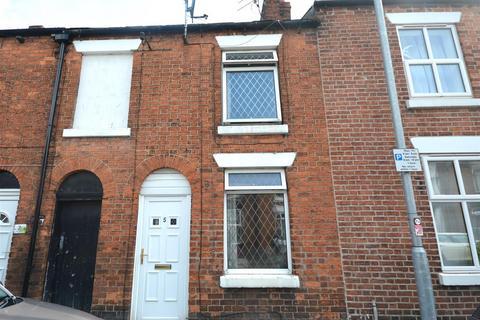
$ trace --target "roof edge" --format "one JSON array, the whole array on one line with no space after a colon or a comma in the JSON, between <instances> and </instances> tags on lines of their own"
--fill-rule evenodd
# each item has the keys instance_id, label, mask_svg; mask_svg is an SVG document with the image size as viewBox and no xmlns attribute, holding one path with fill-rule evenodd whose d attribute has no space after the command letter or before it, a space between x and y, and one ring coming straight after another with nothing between
<instances>
[{"instance_id":1,"label":"roof edge","mask_svg":"<svg viewBox=\"0 0 480 320\"><path fill-rule=\"evenodd\" d=\"M335 6L352 6L369 5L373 5L373 0L315 0L314 7ZM389 0L383 0L383 5L412 5L421 6L435 4L453 4L451 0ZM478 4L478 0L455 0L455 6L462 3L467 4Z\"/></svg>"},{"instance_id":2,"label":"roof edge","mask_svg":"<svg viewBox=\"0 0 480 320\"><path fill-rule=\"evenodd\" d=\"M184 25L159 25L157 26L137 26L94 28L65 28L61 27L53 28L12 29L0 30L0 37L5 37L26 36L33 37L48 36L59 33L70 33L72 37L79 36L104 36L113 35L117 36L130 35L138 35L141 31L148 35L166 33L178 33L183 34L184 30ZM306 19L300 19L296 20L268 20L248 22L241 22L237 23L233 22L208 24L194 24L188 25L188 30L193 33L221 31L227 30L238 31L258 31L291 29L316 28L319 24L318 20Z\"/></svg>"}]
</instances>

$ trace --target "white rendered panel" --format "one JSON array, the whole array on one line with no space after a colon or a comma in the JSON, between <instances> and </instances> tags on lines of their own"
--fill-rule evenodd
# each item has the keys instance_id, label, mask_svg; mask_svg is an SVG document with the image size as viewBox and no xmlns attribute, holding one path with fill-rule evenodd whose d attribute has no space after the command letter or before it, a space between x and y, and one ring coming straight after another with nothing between
<instances>
[{"instance_id":1,"label":"white rendered panel","mask_svg":"<svg viewBox=\"0 0 480 320\"><path fill-rule=\"evenodd\" d=\"M413 145L419 152L424 154L431 153L443 153L447 154L462 153L480 153L480 136L446 136L442 137L414 137L410 139Z\"/></svg>"},{"instance_id":2,"label":"white rendered panel","mask_svg":"<svg viewBox=\"0 0 480 320\"><path fill-rule=\"evenodd\" d=\"M286 152L284 153L218 153L213 155L214 158L218 166L222 168L262 168L285 167L291 167L296 157L296 152Z\"/></svg>"},{"instance_id":3,"label":"white rendered panel","mask_svg":"<svg viewBox=\"0 0 480 320\"><path fill-rule=\"evenodd\" d=\"M389 13L385 15L392 24L408 24L412 25L429 24L449 24L456 23L460 22L461 18L461 12L412 12L408 13Z\"/></svg>"},{"instance_id":4,"label":"white rendered panel","mask_svg":"<svg viewBox=\"0 0 480 320\"><path fill-rule=\"evenodd\" d=\"M75 129L91 129L93 130L127 128L131 83L133 56L130 54L118 54L116 55L85 55L82 59L82 67L73 127Z\"/></svg>"},{"instance_id":5,"label":"white rendered panel","mask_svg":"<svg viewBox=\"0 0 480 320\"><path fill-rule=\"evenodd\" d=\"M141 43L141 39L122 39L118 40L91 40L73 41L76 51L85 54L106 53L110 53L131 52L138 49L138 48Z\"/></svg>"},{"instance_id":6,"label":"white rendered panel","mask_svg":"<svg viewBox=\"0 0 480 320\"><path fill-rule=\"evenodd\" d=\"M69 138L70 137L110 137L131 136L131 128L104 128L99 130L87 129L63 129L63 137Z\"/></svg>"},{"instance_id":7,"label":"white rendered panel","mask_svg":"<svg viewBox=\"0 0 480 320\"><path fill-rule=\"evenodd\" d=\"M277 48L282 38L282 34L259 34L255 35L243 35L221 36L215 36L218 44L222 50L238 50L273 49Z\"/></svg>"}]
</instances>

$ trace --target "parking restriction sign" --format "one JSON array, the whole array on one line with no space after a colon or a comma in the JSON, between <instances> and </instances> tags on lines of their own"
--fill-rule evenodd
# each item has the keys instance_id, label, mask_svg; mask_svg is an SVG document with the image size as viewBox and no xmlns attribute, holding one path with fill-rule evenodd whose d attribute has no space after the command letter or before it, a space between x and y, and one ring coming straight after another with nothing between
<instances>
[{"instance_id":1,"label":"parking restriction sign","mask_svg":"<svg viewBox=\"0 0 480 320\"><path fill-rule=\"evenodd\" d=\"M419 154L417 149L394 149L393 152L396 167L396 171L403 172L418 171L422 171L421 166Z\"/></svg>"}]
</instances>

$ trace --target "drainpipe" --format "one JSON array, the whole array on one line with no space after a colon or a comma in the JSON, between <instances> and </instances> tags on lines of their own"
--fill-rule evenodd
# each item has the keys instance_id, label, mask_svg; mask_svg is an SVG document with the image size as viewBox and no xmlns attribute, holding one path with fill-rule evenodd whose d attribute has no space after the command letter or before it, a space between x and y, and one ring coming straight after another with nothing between
<instances>
[{"instance_id":1,"label":"drainpipe","mask_svg":"<svg viewBox=\"0 0 480 320\"><path fill-rule=\"evenodd\" d=\"M48 120L48 124L42 160L40 176L34 214L34 218L32 226L32 232L28 254L27 261L22 290L22 296L26 297L28 293L29 284L32 268L38 230L45 182L47 168L49 152L52 136L58 97L59 89L61 78L66 46L68 43L70 35L67 33L62 33L60 34L55 34L52 36L54 40L60 44L59 53L55 78L52 94L51 106Z\"/></svg>"},{"instance_id":2,"label":"drainpipe","mask_svg":"<svg viewBox=\"0 0 480 320\"><path fill-rule=\"evenodd\" d=\"M373 320L379 320L378 314L378 310L377 305L375 300L372 301L373 316Z\"/></svg>"},{"instance_id":3,"label":"drainpipe","mask_svg":"<svg viewBox=\"0 0 480 320\"><path fill-rule=\"evenodd\" d=\"M418 217L411 176L410 172L401 172L404 195L412 244L412 258L416 281L417 293L419 300L420 311L422 320L433 320L437 319L432 283L427 255L423 245L421 237L417 235L414 230L414 219ZM402 149L406 148L404 133L395 81L387 30L385 22L382 0L374 0L375 11L382 52L383 58L384 68L392 116L392 119L397 149Z\"/></svg>"}]
</instances>

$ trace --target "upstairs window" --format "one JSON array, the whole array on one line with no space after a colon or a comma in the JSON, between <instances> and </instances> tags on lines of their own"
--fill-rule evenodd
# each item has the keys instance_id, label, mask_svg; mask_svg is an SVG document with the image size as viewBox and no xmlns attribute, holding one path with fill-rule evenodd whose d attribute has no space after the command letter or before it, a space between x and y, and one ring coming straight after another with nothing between
<instances>
[{"instance_id":1,"label":"upstairs window","mask_svg":"<svg viewBox=\"0 0 480 320\"><path fill-rule=\"evenodd\" d=\"M72 129L64 129L64 136L68 137L83 136L127 136L131 134L128 125L128 119L133 62L133 51L137 49L140 44L140 39L123 39L121 40L96 40L74 41L75 49L82 54L82 62L79 86Z\"/></svg>"},{"instance_id":2,"label":"upstairs window","mask_svg":"<svg viewBox=\"0 0 480 320\"><path fill-rule=\"evenodd\" d=\"M285 175L284 170L227 170L225 174L225 195L226 221L225 225L226 243L226 273L246 273L289 274L291 270L290 245L290 239L288 223L288 210Z\"/></svg>"},{"instance_id":3,"label":"upstairs window","mask_svg":"<svg viewBox=\"0 0 480 320\"><path fill-rule=\"evenodd\" d=\"M412 97L445 96L471 96L471 91L463 57L455 28L453 25L435 25L431 26L427 25L422 27L410 26L402 26L398 28L398 32L405 69L409 85L409 89Z\"/></svg>"},{"instance_id":4,"label":"upstairs window","mask_svg":"<svg viewBox=\"0 0 480 320\"><path fill-rule=\"evenodd\" d=\"M277 54L275 50L259 50L257 51L239 51L223 52L223 120L225 123L258 122L281 122L281 117L279 86L277 65L278 59Z\"/></svg>"}]
</instances>

